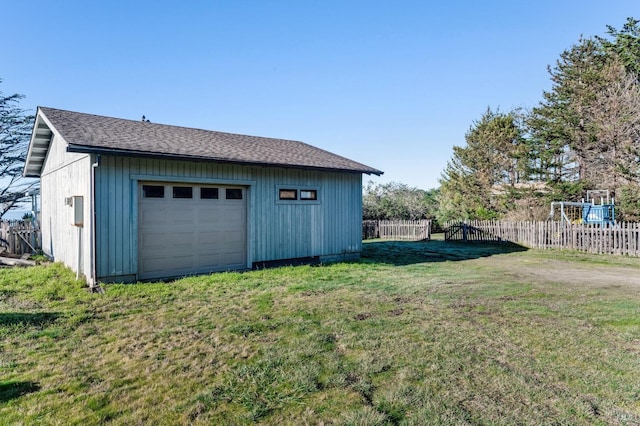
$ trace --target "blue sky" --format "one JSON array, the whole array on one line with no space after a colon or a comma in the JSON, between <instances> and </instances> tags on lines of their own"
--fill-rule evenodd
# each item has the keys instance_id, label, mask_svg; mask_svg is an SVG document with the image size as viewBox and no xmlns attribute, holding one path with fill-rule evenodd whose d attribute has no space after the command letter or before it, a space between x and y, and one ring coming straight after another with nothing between
<instances>
[{"instance_id":1,"label":"blue sky","mask_svg":"<svg viewBox=\"0 0 640 426\"><path fill-rule=\"evenodd\" d=\"M455 145L464 145L464 134L488 107L504 109L535 106L550 86L547 67L582 36L605 35L607 24L620 29L629 15L640 19L640 3L629 0L448 1L350 1L316 0L156 1L23 1L0 0L0 12L4 38L0 52L0 89L5 95L16 92L27 95L21 106L34 110L38 105L137 120L144 114L152 122L255 135L300 140L385 171L381 178L367 177L377 183L394 181L425 189L435 188Z\"/></svg>"}]
</instances>

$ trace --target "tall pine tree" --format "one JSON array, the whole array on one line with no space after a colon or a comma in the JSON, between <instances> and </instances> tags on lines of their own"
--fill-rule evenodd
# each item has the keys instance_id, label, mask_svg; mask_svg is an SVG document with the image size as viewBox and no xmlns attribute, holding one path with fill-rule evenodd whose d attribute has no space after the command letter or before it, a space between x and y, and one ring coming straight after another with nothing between
<instances>
[{"instance_id":1,"label":"tall pine tree","mask_svg":"<svg viewBox=\"0 0 640 426\"><path fill-rule=\"evenodd\" d=\"M453 157L449 162L441 177L440 212L438 219L442 222L449 220L484 219L497 217L505 211L505 193L511 193L522 180L527 181L530 168L527 143L522 136L522 128L518 125L517 112L513 111L506 114L487 109L481 118L473 124L465 136L467 146L461 147L455 145Z\"/></svg>"}]
</instances>

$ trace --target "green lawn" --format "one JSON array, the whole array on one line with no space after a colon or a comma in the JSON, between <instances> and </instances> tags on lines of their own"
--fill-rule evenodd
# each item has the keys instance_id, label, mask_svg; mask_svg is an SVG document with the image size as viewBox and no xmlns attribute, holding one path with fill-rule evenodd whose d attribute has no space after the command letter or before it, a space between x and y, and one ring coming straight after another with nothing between
<instances>
[{"instance_id":1,"label":"green lawn","mask_svg":"<svg viewBox=\"0 0 640 426\"><path fill-rule=\"evenodd\" d=\"M524 250L514 246L452 244L441 241L410 243L376 241L365 243L362 261L313 267L305 266L187 278L173 282L104 286L105 294L89 294L69 271L59 265L0 270L0 424L7 424L310 424L381 425L410 424L640 424L640 259L584 255L571 252Z\"/></svg>"}]
</instances>

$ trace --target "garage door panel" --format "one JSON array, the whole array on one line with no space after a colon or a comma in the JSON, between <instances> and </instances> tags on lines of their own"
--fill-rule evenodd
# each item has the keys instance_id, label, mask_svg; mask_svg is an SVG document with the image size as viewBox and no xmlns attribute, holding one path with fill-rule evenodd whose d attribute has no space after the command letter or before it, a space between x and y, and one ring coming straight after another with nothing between
<instances>
[{"instance_id":1,"label":"garage door panel","mask_svg":"<svg viewBox=\"0 0 640 426\"><path fill-rule=\"evenodd\" d=\"M230 212L225 212L224 219L224 226L227 228L243 228L245 223L245 221L243 217L236 215L235 215Z\"/></svg>"},{"instance_id":2,"label":"garage door panel","mask_svg":"<svg viewBox=\"0 0 640 426\"><path fill-rule=\"evenodd\" d=\"M201 269L209 268L213 270L220 267L221 263L220 255L218 254L208 256L204 255L199 255L198 260L197 267Z\"/></svg>"},{"instance_id":3,"label":"garage door panel","mask_svg":"<svg viewBox=\"0 0 640 426\"><path fill-rule=\"evenodd\" d=\"M211 245L211 246L202 247L202 249L198 251L197 256L199 258L215 257L215 256L219 257L220 255L224 254L224 250L223 250L216 246ZM216 262L220 262L220 258L219 260Z\"/></svg>"},{"instance_id":4,"label":"garage door panel","mask_svg":"<svg viewBox=\"0 0 640 426\"><path fill-rule=\"evenodd\" d=\"M180 203L171 203L171 210L167 212L168 220L174 225L178 227L184 226L192 223L197 217L197 213L194 207L189 205L185 204L185 200L180 200Z\"/></svg>"},{"instance_id":5,"label":"garage door panel","mask_svg":"<svg viewBox=\"0 0 640 426\"><path fill-rule=\"evenodd\" d=\"M181 184L178 186L193 186L193 198L181 199L172 198L171 184L165 184L165 198L140 198L139 203L139 278L143 279L175 276L245 268L247 248L246 235L246 198L244 190L242 200L210 199L200 199L201 192L196 185ZM225 194L222 189L219 194Z\"/></svg>"},{"instance_id":6,"label":"garage door panel","mask_svg":"<svg viewBox=\"0 0 640 426\"><path fill-rule=\"evenodd\" d=\"M239 252L235 252L237 253L226 253L225 256L225 264L230 265L238 265L242 264L244 257L243 253Z\"/></svg>"},{"instance_id":7,"label":"garage door panel","mask_svg":"<svg viewBox=\"0 0 640 426\"><path fill-rule=\"evenodd\" d=\"M223 222L223 214L224 210L221 208L204 207L197 212L197 219L201 224L206 225L214 225Z\"/></svg>"},{"instance_id":8,"label":"garage door panel","mask_svg":"<svg viewBox=\"0 0 640 426\"><path fill-rule=\"evenodd\" d=\"M233 242L234 243L227 243L223 251L220 251L224 253L229 253L244 252L244 244L237 243Z\"/></svg>"},{"instance_id":9,"label":"garage door panel","mask_svg":"<svg viewBox=\"0 0 640 426\"><path fill-rule=\"evenodd\" d=\"M233 230L244 231L244 224L247 222L242 218L227 216L224 222L220 224L220 228L229 231L235 231Z\"/></svg>"},{"instance_id":10,"label":"garage door panel","mask_svg":"<svg viewBox=\"0 0 640 426\"><path fill-rule=\"evenodd\" d=\"M166 261L164 257L147 257L142 261L140 266L145 272L149 274L153 274L162 273L166 268Z\"/></svg>"},{"instance_id":11,"label":"garage door panel","mask_svg":"<svg viewBox=\"0 0 640 426\"><path fill-rule=\"evenodd\" d=\"M158 208L152 208L152 207L140 212L140 218L145 227L151 227L157 225L165 224L167 221L166 215L164 211Z\"/></svg>"},{"instance_id":12,"label":"garage door panel","mask_svg":"<svg viewBox=\"0 0 640 426\"><path fill-rule=\"evenodd\" d=\"M156 233L152 234L148 234L144 235L144 237L139 240L140 249L145 250L162 250L166 245L166 239L164 234L159 234Z\"/></svg>"},{"instance_id":13,"label":"garage door panel","mask_svg":"<svg viewBox=\"0 0 640 426\"><path fill-rule=\"evenodd\" d=\"M171 258L167 259L167 263L166 267L171 270L179 271L184 270L191 270L194 265L193 257L191 253L181 256L172 256Z\"/></svg>"},{"instance_id":14,"label":"garage door panel","mask_svg":"<svg viewBox=\"0 0 640 426\"><path fill-rule=\"evenodd\" d=\"M215 245L220 241L223 234L221 231L205 231L198 234L198 241L199 245ZM202 248L205 249L207 248Z\"/></svg>"},{"instance_id":15,"label":"garage door panel","mask_svg":"<svg viewBox=\"0 0 640 426\"><path fill-rule=\"evenodd\" d=\"M193 240L194 236L192 231L191 230L182 232L174 231L166 234L167 238L166 242L167 250L171 250L171 246L176 247L183 246L189 247L193 246Z\"/></svg>"}]
</instances>

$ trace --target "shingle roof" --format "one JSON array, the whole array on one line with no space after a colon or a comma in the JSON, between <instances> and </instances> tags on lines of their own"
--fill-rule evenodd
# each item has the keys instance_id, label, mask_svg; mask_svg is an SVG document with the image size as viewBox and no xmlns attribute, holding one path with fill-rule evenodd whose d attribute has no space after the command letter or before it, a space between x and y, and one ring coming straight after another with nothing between
<instances>
[{"instance_id":1,"label":"shingle roof","mask_svg":"<svg viewBox=\"0 0 640 426\"><path fill-rule=\"evenodd\" d=\"M38 109L69 145L69 149L78 152L101 152L134 155L164 156L185 159L194 159L236 163L343 171L382 175L381 171L346 158L298 141L243 135L108 117L43 107Z\"/></svg>"}]
</instances>

